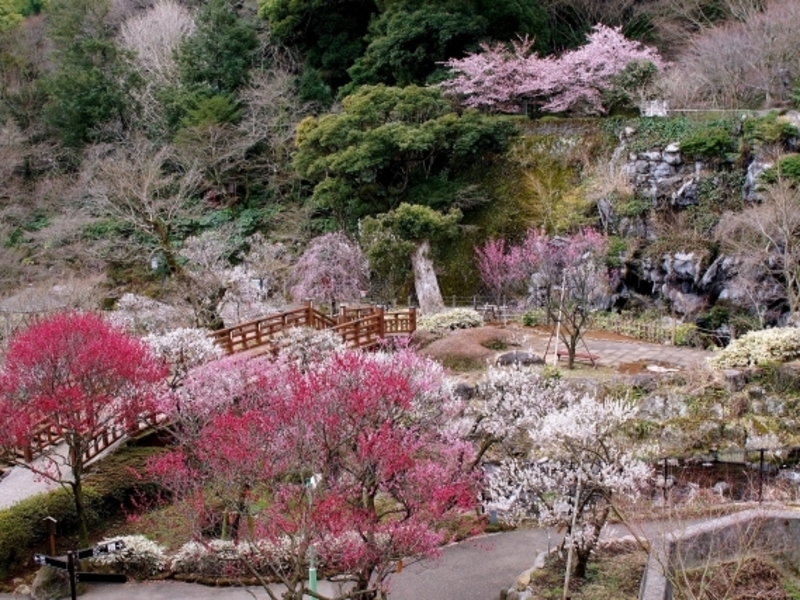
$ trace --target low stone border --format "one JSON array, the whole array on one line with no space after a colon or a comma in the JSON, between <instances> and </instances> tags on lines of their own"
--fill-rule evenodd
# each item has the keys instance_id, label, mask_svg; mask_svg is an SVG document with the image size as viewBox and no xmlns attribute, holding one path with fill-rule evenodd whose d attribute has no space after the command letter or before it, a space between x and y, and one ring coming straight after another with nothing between
<instances>
[{"instance_id":1,"label":"low stone border","mask_svg":"<svg viewBox=\"0 0 800 600\"><path fill-rule=\"evenodd\" d=\"M652 540L650 554L640 590L639 600L672 600L674 589L668 570L697 568L704 565L724 563L745 555L769 554L778 556L795 564L800 560L800 512L794 510L766 509L752 509L687 527L683 530L664 533Z\"/></svg>"}]
</instances>

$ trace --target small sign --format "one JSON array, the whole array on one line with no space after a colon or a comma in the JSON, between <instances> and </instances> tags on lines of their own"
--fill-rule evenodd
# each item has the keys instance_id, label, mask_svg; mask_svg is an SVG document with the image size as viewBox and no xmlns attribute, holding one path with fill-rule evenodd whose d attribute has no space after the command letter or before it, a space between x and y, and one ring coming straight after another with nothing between
<instances>
[{"instance_id":1,"label":"small sign","mask_svg":"<svg viewBox=\"0 0 800 600\"><path fill-rule=\"evenodd\" d=\"M68 568L68 564L66 560L42 554L34 554L34 562L39 565L45 566L49 566L55 568L67 570Z\"/></svg>"},{"instance_id":2,"label":"small sign","mask_svg":"<svg viewBox=\"0 0 800 600\"><path fill-rule=\"evenodd\" d=\"M76 572L76 577L78 582L91 583L127 583L127 577L125 574L109 573L81 572Z\"/></svg>"},{"instance_id":3,"label":"small sign","mask_svg":"<svg viewBox=\"0 0 800 600\"><path fill-rule=\"evenodd\" d=\"M120 540L115 540L104 544L100 544L91 548L81 549L76 552L76 557L80 560L115 552L125 548L124 542Z\"/></svg>"}]
</instances>

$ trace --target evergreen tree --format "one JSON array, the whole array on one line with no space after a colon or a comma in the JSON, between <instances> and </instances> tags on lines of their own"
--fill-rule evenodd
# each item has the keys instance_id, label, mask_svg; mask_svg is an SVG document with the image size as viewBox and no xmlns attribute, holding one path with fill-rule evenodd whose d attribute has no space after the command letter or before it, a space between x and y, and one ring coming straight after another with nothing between
<instances>
[{"instance_id":1,"label":"evergreen tree","mask_svg":"<svg viewBox=\"0 0 800 600\"><path fill-rule=\"evenodd\" d=\"M183 85L204 97L231 95L248 81L249 75L258 41L255 29L248 23L238 16L228 0L210 0L197 15L195 31L186 39L179 51L180 78Z\"/></svg>"},{"instance_id":2,"label":"evergreen tree","mask_svg":"<svg viewBox=\"0 0 800 600\"><path fill-rule=\"evenodd\" d=\"M124 128L134 107L130 91L141 82L130 66L129 55L118 47L112 38L108 23L109 3L105 0L53 0L48 11L48 23L55 50L51 56L56 67L43 83L47 99L45 107L45 119L59 134L63 142L70 146L79 146L94 139L99 126L116 118Z\"/></svg>"}]
</instances>

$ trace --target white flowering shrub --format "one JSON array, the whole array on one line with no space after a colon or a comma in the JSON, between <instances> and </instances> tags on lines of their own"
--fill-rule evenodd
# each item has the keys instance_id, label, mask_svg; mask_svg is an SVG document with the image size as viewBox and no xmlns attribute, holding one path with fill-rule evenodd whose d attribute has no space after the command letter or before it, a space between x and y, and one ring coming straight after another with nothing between
<instances>
[{"instance_id":1,"label":"white flowering shrub","mask_svg":"<svg viewBox=\"0 0 800 600\"><path fill-rule=\"evenodd\" d=\"M90 560L94 565L112 568L116 571L124 573L137 579L144 579L165 571L169 564L165 548L141 535L114 537L113 540L124 541L125 547L115 552L95 557ZM103 544L112 541L112 538L99 542Z\"/></svg>"},{"instance_id":2,"label":"white flowering shrub","mask_svg":"<svg viewBox=\"0 0 800 600\"><path fill-rule=\"evenodd\" d=\"M511 522L533 514L541 526L566 528L564 546L572 545L576 553L576 575L583 576L590 555L597 543L615 497L620 494L635 498L652 475L650 466L634 457L630 442L622 436L622 427L635 416L635 407L625 399L599 401L591 394L584 394L579 398L574 398L543 415L537 407L535 415L523 407L518 418L532 425L527 430L531 443L530 454L504 459L489 478L490 509L503 511L502 518Z\"/></svg>"},{"instance_id":3,"label":"white flowering shrub","mask_svg":"<svg viewBox=\"0 0 800 600\"><path fill-rule=\"evenodd\" d=\"M195 367L223 357L225 352L209 338L210 331L197 328L180 328L161 333L154 333L144 336L143 340L154 352L171 366L171 379L170 383L173 388L183 381L190 370Z\"/></svg>"},{"instance_id":4,"label":"white flowering shrub","mask_svg":"<svg viewBox=\"0 0 800 600\"><path fill-rule=\"evenodd\" d=\"M177 327L188 326L191 321L191 315L185 311L147 297L126 293L118 300L115 310L108 314L108 318L111 323L118 327L137 334L162 333Z\"/></svg>"},{"instance_id":5,"label":"white flowering shrub","mask_svg":"<svg viewBox=\"0 0 800 600\"><path fill-rule=\"evenodd\" d=\"M721 369L753 366L767 362L785 362L797 358L800 354L800 329L791 327L769 329L749 332L741 337L733 341L724 349L709 359L709 364L714 368Z\"/></svg>"},{"instance_id":6,"label":"white flowering shrub","mask_svg":"<svg viewBox=\"0 0 800 600\"><path fill-rule=\"evenodd\" d=\"M274 542L262 540L255 542L235 542L228 540L213 540L206 542L191 541L186 544L172 557L171 569L174 574L189 574L212 578L217 577L249 577L253 570L262 575L267 575L277 570L290 568L293 563L297 550L295 543L291 538L285 536Z\"/></svg>"},{"instance_id":7,"label":"white flowering shrub","mask_svg":"<svg viewBox=\"0 0 800 600\"><path fill-rule=\"evenodd\" d=\"M317 362L325 359L345 347L340 334L330 330L317 330L306 327L292 327L282 331L280 335L276 336L273 340L277 349L277 356L281 359L298 364L303 367L307 366L313 362Z\"/></svg>"},{"instance_id":8,"label":"white flowering shrub","mask_svg":"<svg viewBox=\"0 0 800 600\"><path fill-rule=\"evenodd\" d=\"M575 391L559 378L544 376L539 372L517 364L506 367L491 366L477 384L474 398L467 408L467 415L474 421L472 437L479 442L479 450L498 443L507 446L510 450L518 444L520 431L527 437L527 430L539 427L542 419L550 412L577 399Z\"/></svg>"},{"instance_id":9,"label":"white flowering shrub","mask_svg":"<svg viewBox=\"0 0 800 600\"><path fill-rule=\"evenodd\" d=\"M434 332L436 331L462 329L477 327L483 325L483 319L481 315L473 309L465 308L457 308L432 315L420 317L417 321L417 329Z\"/></svg>"}]
</instances>

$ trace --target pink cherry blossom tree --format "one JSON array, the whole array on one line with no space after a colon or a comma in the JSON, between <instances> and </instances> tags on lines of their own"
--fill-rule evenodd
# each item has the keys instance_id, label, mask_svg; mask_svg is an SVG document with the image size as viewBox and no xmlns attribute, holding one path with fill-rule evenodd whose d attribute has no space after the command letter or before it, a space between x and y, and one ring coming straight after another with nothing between
<instances>
[{"instance_id":1,"label":"pink cherry blossom tree","mask_svg":"<svg viewBox=\"0 0 800 600\"><path fill-rule=\"evenodd\" d=\"M616 77L633 61L649 61L660 69L665 65L656 51L626 38L619 29L597 24L589 35L585 45L575 50L565 52L560 57L541 57L532 52L533 41L526 37L508 46L498 43L493 45L483 44L482 52L444 62L454 73L454 77L440 85L449 93L460 98L465 106L500 112L519 112L520 105L526 102L534 102L547 112L579 111L589 113L601 113L605 110L602 104L602 93L612 88Z\"/></svg>"},{"instance_id":2,"label":"pink cherry blossom tree","mask_svg":"<svg viewBox=\"0 0 800 600\"><path fill-rule=\"evenodd\" d=\"M518 248L508 245L504 239L489 239L481 246L475 248L476 261L482 282L494 297L495 302L499 304L503 296L519 290L524 284L524 274L521 269L520 260L522 256Z\"/></svg>"},{"instance_id":3,"label":"pink cherry blossom tree","mask_svg":"<svg viewBox=\"0 0 800 600\"><path fill-rule=\"evenodd\" d=\"M561 323L557 331L568 352L568 367L572 368L580 339L588 323L590 312L602 299L607 283L604 261L606 239L593 229L587 228L579 232L566 236L552 236L530 229L521 244L508 246L503 240L491 240L481 247L476 248L478 267L484 284L496 293L526 286L529 294L529 302L545 309L551 322Z\"/></svg>"},{"instance_id":4,"label":"pink cherry blossom tree","mask_svg":"<svg viewBox=\"0 0 800 600\"><path fill-rule=\"evenodd\" d=\"M480 479L472 468L474 454L471 445L460 439L453 427L464 409L449 393L441 366L409 351L364 353L342 349L309 364L260 358L245 363L220 361L213 370L203 368L187 380L193 400L180 404L178 428L187 428L188 435L178 435L179 444L175 451L151 464L151 471L192 508L198 524L224 509L229 516L231 535L256 547L284 549L280 557L261 557L271 572L254 571L263 578L276 577L291 590L284 598L300 599L308 591L304 574L312 554L327 573L336 573L352 582L351 590L338 597L375 598L385 593L389 577L399 561L414 561L437 553L447 524L476 507ZM212 381L217 378L226 381L224 390Z\"/></svg>"},{"instance_id":5,"label":"pink cherry blossom tree","mask_svg":"<svg viewBox=\"0 0 800 600\"><path fill-rule=\"evenodd\" d=\"M38 475L72 490L82 541L87 542L83 487L84 466L82 457L92 442L101 432L119 427L132 428L143 414L149 414L154 408L154 386L163 380L167 370L162 361L156 358L144 343L114 327L97 314L65 312L52 315L19 332L10 340L0 378L0 452ZM66 457L48 447L39 460L28 462L18 457L18 450L29 447L33 438L42 430L48 430L66 444Z\"/></svg>"},{"instance_id":6,"label":"pink cherry blossom tree","mask_svg":"<svg viewBox=\"0 0 800 600\"><path fill-rule=\"evenodd\" d=\"M545 309L551 322L557 323L557 331L568 353L568 368L572 368L579 343L588 324L591 311L599 306L608 287L607 271L604 264L606 244L606 238L590 227L569 236L548 236L530 229L520 249L524 271L528 273L529 301Z\"/></svg>"}]
</instances>

